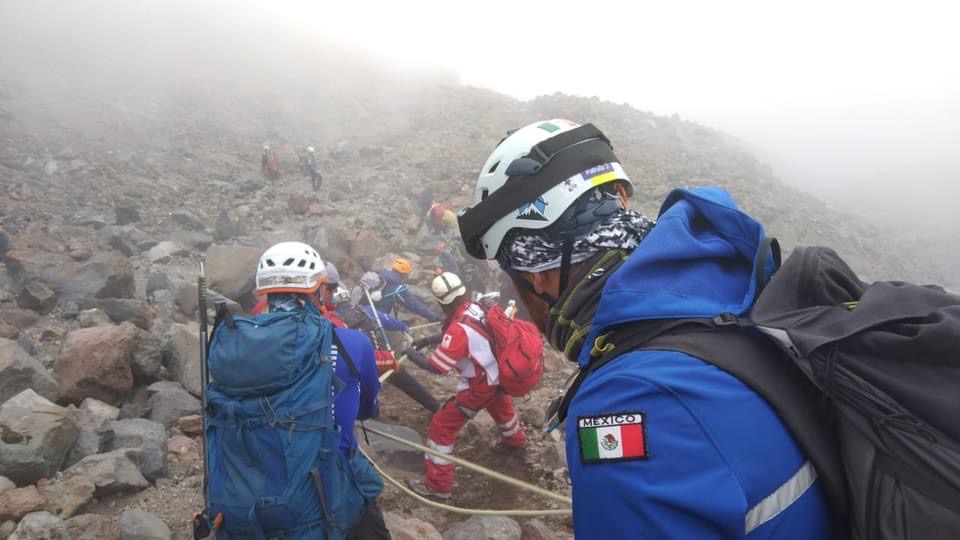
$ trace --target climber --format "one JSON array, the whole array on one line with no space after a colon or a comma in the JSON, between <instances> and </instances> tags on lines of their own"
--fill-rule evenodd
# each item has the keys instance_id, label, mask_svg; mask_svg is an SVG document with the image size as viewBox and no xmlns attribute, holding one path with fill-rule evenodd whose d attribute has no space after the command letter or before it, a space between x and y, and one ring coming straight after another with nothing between
<instances>
[{"instance_id":1,"label":"climber","mask_svg":"<svg viewBox=\"0 0 960 540\"><path fill-rule=\"evenodd\" d=\"M484 308L470 300L470 296L460 278L452 273L446 272L433 279L432 290L447 317L442 333L435 337L416 340L404 353L410 360L429 372L445 374L456 368L460 375L455 396L448 400L432 418L427 435L427 445L432 449L445 454L452 453L457 436L463 426L481 410L486 410L497 424L501 437L490 449L496 453L510 452L525 447L527 439L513 405L512 398L499 388L499 369L489 333L483 322ZM454 476L454 464L444 459L428 453L425 457L426 475L424 480L410 480L409 487L419 494L440 499L449 499L452 495ZM429 344L439 344L429 357L416 349Z\"/></svg>"},{"instance_id":2,"label":"climber","mask_svg":"<svg viewBox=\"0 0 960 540\"><path fill-rule=\"evenodd\" d=\"M261 171L265 178L276 179L279 175L279 161L276 153L270 146L265 144L263 147L263 152L261 158Z\"/></svg>"},{"instance_id":3,"label":"climber","mask_svg":"<svg viewBox=\"0 0 960 540\"><path fill-rule=\"evenodd\" d=\"M310 179L313 191L318 192L322 182L322 176L319 171L314 147L307 146L304 154L300 156L300 163L304 174Z\"/></svg>"}]
</instances>

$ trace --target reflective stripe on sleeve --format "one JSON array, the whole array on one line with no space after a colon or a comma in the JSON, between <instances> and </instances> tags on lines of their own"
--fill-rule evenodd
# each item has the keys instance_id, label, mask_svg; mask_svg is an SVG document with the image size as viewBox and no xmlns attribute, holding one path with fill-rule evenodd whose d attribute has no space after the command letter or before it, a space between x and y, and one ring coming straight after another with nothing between
<instances>
[{"instance_id":1,"label":"reflective stripe on sleeve","mask_svg":"<svg viewBox=\"0 0 960 540\"><path fill-rule=\"evenodd\" d=\"M802 496L813 484L817 477L817 472L811 462L806 461L795 474L770 494L750 509L745 516L745 533L749 534L755 529L774 518L788 508Z\"/></svg>"}]
</instances>

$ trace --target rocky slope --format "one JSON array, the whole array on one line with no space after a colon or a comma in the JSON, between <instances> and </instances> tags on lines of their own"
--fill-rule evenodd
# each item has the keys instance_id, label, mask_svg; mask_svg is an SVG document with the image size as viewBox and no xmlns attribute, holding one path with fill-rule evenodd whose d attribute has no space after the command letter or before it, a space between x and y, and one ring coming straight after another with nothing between
<instances>
[{"instance_id":1,"label":"rocky slope","mask_svg":"<svg viewBox=\"0 0 960 540\"><path fill-rule=\"evenodd\" d=\"M248 308L256 257L272 242L297 239L311 243L351 281L390 252L406 255L417 263L416 282L421 295L435 261L437 239L426 236L416 215L416 195L425 188L458 207L468 204L476 169L506 130L540 118L560 117L593 122L607 133L638 188L633 203L651 215L673 187L716 184L726 187L786 245L832 244L865 276L957 284L947 262L913 257L911 244L782 184L729 136L675 117L660 117L622 105L558 94L524 102L479 89L441 83L377 80L363 90L330 89L313 94L298 86L282 99L210 83L149 96L122 86L77 93L67 104L58 98L72 82L67 77L57 80L0 79L0 222L17 244L0 270L0 525L0 538L36 538L40 530L55 538L111 538L137 533L139 538L187 538L190 513L199 505L199 367L194 280L198 261L205 260L214 291ZM459 454L551 489L568 492L562 441L541 432L543 408L572 369L551 356L544 384L518 407L533 444L525 454L499 461L485 450L496 433L490 417L480 416L458 443ZM397 538L465 538L555 538L570 535L566 520L464 519L420 505L389 487L383 499ZM548 503L461 470L455 504L492 508L549 507ZM419 439L430 419L404 396L387 386L381 421ZM421 474L421 456L374 441L370 450L401 478ZM318 195L295 169L296 150L308 144L319 148L324 184ZM282 177L268 182L259 175L259 147L266 141L280 150ZM423 375L438 399L452 393L453 379Z\"/></svg>"}]
</instances>

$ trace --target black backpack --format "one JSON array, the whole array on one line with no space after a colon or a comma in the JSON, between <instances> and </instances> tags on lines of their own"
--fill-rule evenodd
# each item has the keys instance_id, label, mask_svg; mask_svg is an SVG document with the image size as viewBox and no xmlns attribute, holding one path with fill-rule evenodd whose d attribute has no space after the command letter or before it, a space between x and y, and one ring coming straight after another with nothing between
<instances>
[{"instance_id":1,"label":"black backpack","mask_svg":"<svg viewBox=\"0 0 960 540\"><path fill-rule=\"evenodd\" d=\"M756 267L759 294L747 319L724 313L710 319L642 321L611 328L595 360L574 379L568 392L556 405L560 421L579 385L589 374L628 351L642 349L669 350L687 353L734 375L764 398L776 411L817 470L830 505L855 539L960 539L960 298L939 287L897 282L864 283L832 249L820 247L797 248L781 267L778 242L767 238L759 249ZM767 283L760 277L771 253L779 269Z\"/></svg>"}]
</instances>

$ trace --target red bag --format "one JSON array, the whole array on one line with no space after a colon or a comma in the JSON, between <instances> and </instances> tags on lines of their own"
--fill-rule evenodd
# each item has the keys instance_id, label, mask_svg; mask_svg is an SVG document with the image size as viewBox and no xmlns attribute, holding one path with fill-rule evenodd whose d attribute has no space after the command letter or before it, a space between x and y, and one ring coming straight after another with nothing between
<instances>
[{"instance_id":1,"label":"red bag","mask_svg":"<svg viewBox=\"0 0 960 540\"><path fill-rule=\"evenodd\" d=\"M504 392L515 397L525 396L539 383L543 373L544 361L544 347L540 332L534 324L525 320L508 318L500 305L492 305L486 309L484 323L489 332L499 368L499 385Z\"/></svg>"},{"instance_id":2,"label":"red bag","mask_svg":"<svg viewBox=\"0 0 960 540\"><path fill-rule=\"evenodd\" d=\"M398 364L392 352L386 350L376 349L375 352L375 359L379 375L381 375L390 370L394 370L398 368Z\"/></svg>"}]
</instances>

